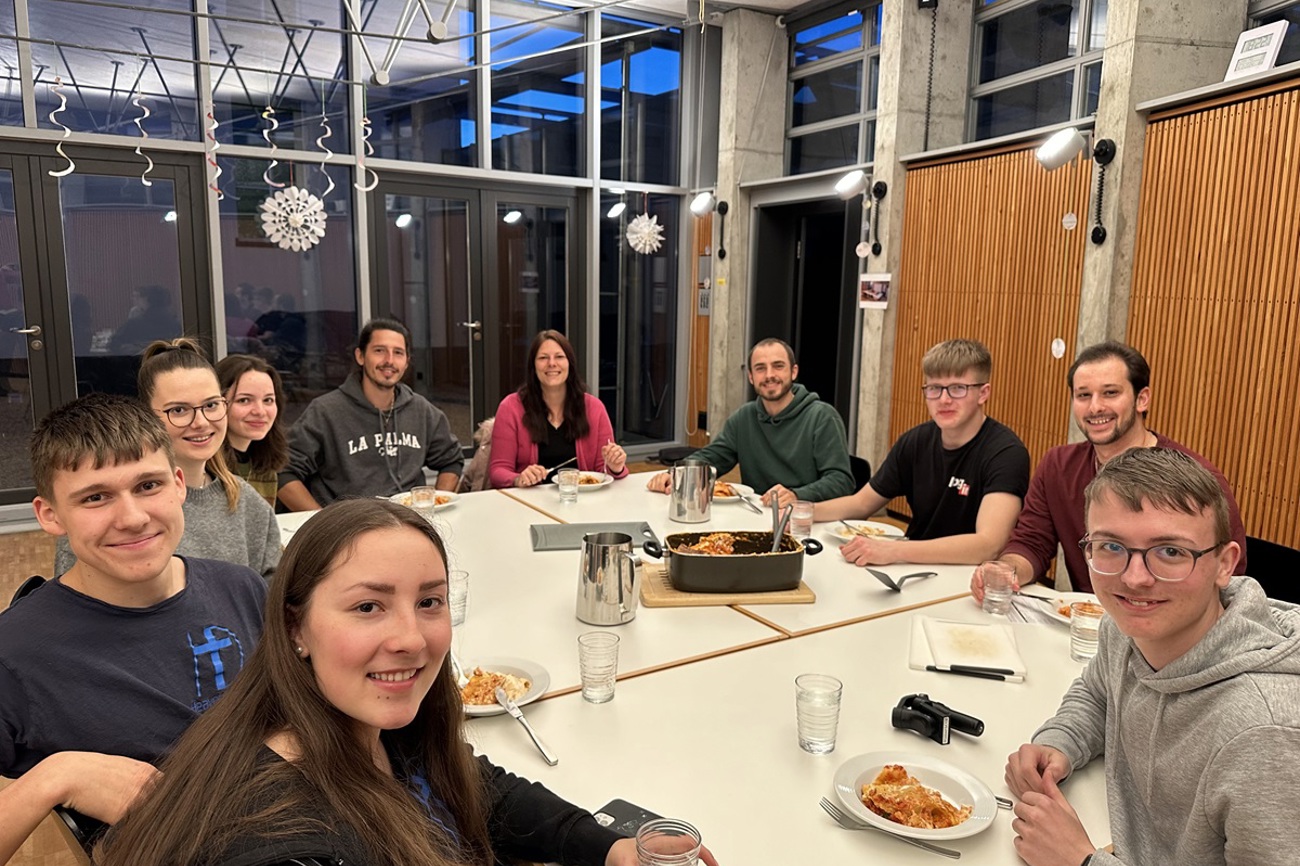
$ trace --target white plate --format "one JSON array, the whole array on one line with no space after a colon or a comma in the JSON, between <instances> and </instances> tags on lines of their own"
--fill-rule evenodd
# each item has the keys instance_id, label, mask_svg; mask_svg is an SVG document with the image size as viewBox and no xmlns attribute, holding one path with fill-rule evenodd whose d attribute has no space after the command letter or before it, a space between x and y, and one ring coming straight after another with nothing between
<instances>
[{"instance_id":1,"label":"white plate","mask_svg":"<svg viewBox=\"0 0 1300 866\"><path fill-rule=\"evenodd\" d=\"M1059 593L1045 598L1047 615L1053 619L1066 625L1070 624L1071 620L1070 616L1059 613L1059 608L1079 601L1099 603L1098 599L1094 594L1079 592L1070 592L1066 593Z\"/></svg>"},{"instance_id":2,"label":"white plate","mask_svg":"<svg viewBox=\"0 0 1300 866\"><path fill-rule=\"evenodd\" d=\"M600 482L595 484L589 483L579 483L578 488L578 492L583 492L597 490L607 486L614 481L613 476L606 473L582 470L579 474L581 479L599 478Z\"/></svg>"},{"instance_id":3,"label":"white plate","mask_svg":"<svg viewBox=\"0 0 1300 866\"><path fill-rule=\"evenodd\" d=\"M438 490L436 494L437 499L440 500L434 507L435 511L451 507L455 505L458 498L458 494L454 492ZM404 492L389 497L390 501L409 507L411 507L411 492Z\"/></svg>"},{"instance_id":4,"label":"white plate","mask_svg":"<svg viewBox=\"0 0 1300 866\"><path fill-rule=\"evenodd\" d=\"M732 504L739 503L743 496L749 496L754 494L753 488L747 485L731 482L726 482L736 491L736 495L728 497L719 496L715 493L711 501L715 504Z\"/></svg>"},{"instance_id":5,"label":"white plate","mask_svg":"<svg viewBox=\"0 0 1300 866\"><path fill-rule=\"evenodd\" d=\"M531 684L524 696L516 701L516 705L520 706L531 703L541 697L549 687L550 679L548 671L537 663L524 659L504 657L489 657L481 659L465 659L465 675L471 675L475 668L522 677L529 680ZM464 710L467 716L490 716L504 713L505 709L498 704L489 705L465 705Z\"/></svg>"},{"instance_id":6,"label":"white plate","mask_svg":"<svg viewBox=\"0 0 1300 866\"><path fill-rule=\"evenodd\" d=\"M850 520L846 522L853 526L875 530L881 533L882 538L904 538L904 531L895 526L880 522L861 520ZM842 544L858 537L842 524L837 522L827 528L828 534L836 541Z\"/></svg>"},{"instance_id":7,"label":"white plate","mask_svg":"<svg viewBox=\"0 0 1300 866\"><path fill-rule=\"evenodd\" d=\"M897 835L932 841L962 838L977 834L991 826L998 810L994 795L986 784L968 772L941 759L929 755L891 752L874 752L852 758L837 769L832 783L842 805L858 820ZM968 819L953 827L941 829L912 828L893 822L871 811L859 798L862 787L872 782L885 764L899 764L923 784L938 791L949 801L957 805L972 805L972 814Z\"/></svg>"}]
</instances>

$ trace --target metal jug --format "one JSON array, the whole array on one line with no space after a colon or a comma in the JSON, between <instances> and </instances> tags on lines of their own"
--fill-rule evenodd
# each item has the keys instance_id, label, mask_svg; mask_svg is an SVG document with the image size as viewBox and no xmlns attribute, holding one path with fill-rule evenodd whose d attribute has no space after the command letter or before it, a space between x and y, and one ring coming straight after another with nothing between
<instances>
[{"instance_id":1,"label":"metal jug","mask_svg":"<svg viewBox=\"0 0 1300 866\"><path fill-rule=\"evenodd\" d=\"M628 534L616 532L601 532L584 535L577 594L576 617L583 622L600 626L619 625L630 621L635 617L639 594L640 578L639 561L633 553L632 537Z\"/></svg>"},{"instance_id":2,"label":"metal jug","mask_svg":"<svg viewBox=\"0 0 1300 866\"><path fill-rule=\"evenodd\" d=\"M715 467L706 463L689 461L678 464L669 470L671 479L669 517L673 521L687 523L698 523L710 520L710 509L717 473Z\"/></svg>"}]
</instances>

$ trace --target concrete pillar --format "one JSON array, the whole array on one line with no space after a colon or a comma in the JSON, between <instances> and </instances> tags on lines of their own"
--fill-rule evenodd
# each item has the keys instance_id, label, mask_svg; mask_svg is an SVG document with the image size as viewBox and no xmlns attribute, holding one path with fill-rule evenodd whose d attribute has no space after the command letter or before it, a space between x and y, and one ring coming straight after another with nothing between
<instances>
[{"instance_id":1,"label":"concrete pillar","mask_svg":"<svg viewBox=\"0 0 1300 866\"><path fill-rule=\"evenodd\" d=\"M787 76L789 45L786 31L777 24L777 17L745 9L734 9L723 15L722 36L717 200L728 202L729 209L724 221L714 217L715 226L723 225L724 237L715 237L714 251L708 410L710 431L719 432L725 419L748 398L747 381L741 369L747 361L750 248L750 195L739 188L742 181L780 176L783 170ZM719 246L728 250L726 258L718 258Z\"/></svg>"},{"instance_id":2,"label":"concrete pillar","mask_svg":"<svg viewBox=\"0 0 1300 866\"><path fill-rule=\"evenodd\" d=\"M1134 111L1137 103L1221 81L1246 18L1246 0L1110 0L1100 93L1093 140L1109 138L1117 144L1117 155L1107 168L1102 216L1108 237L1102 245L1088 244L1084 259L1077 342L1080 348L1108 339L1124 339L1127 324L1147 118ZM1096 182L1094 178L1087 225L1091 225L1096 206Z\"/></svg>"},{"instance_id":3,"label":"concrete pillar","mask_svg":"<svg viewBox=\"0 0 1300 866\"><path fill-rule=\"evenodd\" d=\"M904 212L906 168L897 158L926 150L927 82L930 78L930 54L932 23L934 28L934 57L929 116L928 149L935 149L959 144L964 140L972 22L970 3L941 0L936 11L918 9L915 0L885 0L882 21L880 76L873 180L888 183L888 193L881 205L878 230L883 254L866 259L864 271L898 274ZM858 401L859 405L855 452L878 466L890 447L888 431L894 357L895 305L884 311L864 310Z\"/></svg>"}]
</instances>

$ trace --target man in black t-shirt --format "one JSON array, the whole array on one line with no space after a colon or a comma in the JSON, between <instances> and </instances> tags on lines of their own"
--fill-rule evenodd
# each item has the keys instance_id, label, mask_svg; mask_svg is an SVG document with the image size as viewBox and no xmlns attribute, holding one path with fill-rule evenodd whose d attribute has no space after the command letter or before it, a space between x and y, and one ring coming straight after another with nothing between
<instances>
[{"instance_id":1,"label":"man in black t-shirt","mask_svg":"<svg viewBox=\"0 0 1300 866\"><path fill-rule=\"evenodd\" d=\"M1010 537L1028 488L1030 473L1028 452L1018 436L1008 428L985 415L984 406L990 395L991 358L987 348L974 340L949 340L932 347L922 359L923 391L932 420L906 431L897 441L874 476L856 494L816 504L814 520L825 521L873 515L894 497L905 496L913 513L907 540L857 538L842 547L843 557L859 566L900 562L931 563L977 563L996 557Z\"/></svg>"}]
</instances>

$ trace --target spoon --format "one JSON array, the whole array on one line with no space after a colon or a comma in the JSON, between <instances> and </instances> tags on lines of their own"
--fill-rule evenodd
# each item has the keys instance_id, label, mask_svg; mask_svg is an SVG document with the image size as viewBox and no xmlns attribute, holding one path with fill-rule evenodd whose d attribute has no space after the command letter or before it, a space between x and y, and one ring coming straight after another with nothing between
<instances>
[{"instance_id":1,"label":"spoon","mask_svg":"<svg viewBox=\"0 0 1300 866\"><path fill-rule=\"evenodd\" d=\"M914 578L920 578L936 576L937 573L932 571L911 573L900 577L897 582L884 572L870 568L865 569L879 580L883 584L890 589L897 592L901 592L902 586L907 580Z\"/></svg>"}]
</instances>

